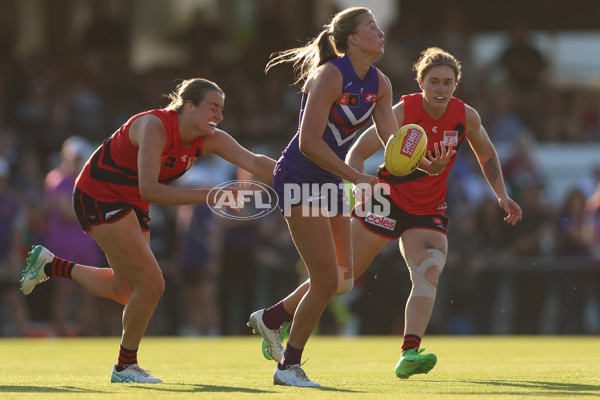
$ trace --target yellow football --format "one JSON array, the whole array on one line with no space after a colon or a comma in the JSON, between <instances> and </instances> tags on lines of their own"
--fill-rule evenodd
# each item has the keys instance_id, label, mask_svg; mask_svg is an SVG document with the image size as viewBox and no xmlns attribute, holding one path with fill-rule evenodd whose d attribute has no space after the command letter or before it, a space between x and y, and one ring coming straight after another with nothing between
<instances>
[{"instance_id":1,"label":"yellow football","mask_svg":"<svg viewBox=\"0 0 600 400\"><path fill-rule=\"evenodd\" d=\"M385 166L390 173L397 176L404 176L408 175L417 169L426 153L427 149L427 135L425 131L421 126L414 124L408 124L403 126L393 135L389 139L386 145L384 154Z\"/></svg>"}]
</instances>

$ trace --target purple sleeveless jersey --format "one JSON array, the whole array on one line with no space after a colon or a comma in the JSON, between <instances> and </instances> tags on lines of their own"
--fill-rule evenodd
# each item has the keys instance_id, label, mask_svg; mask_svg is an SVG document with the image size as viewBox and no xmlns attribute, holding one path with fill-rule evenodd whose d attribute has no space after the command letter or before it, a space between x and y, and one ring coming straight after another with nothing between
<instances>
[{"instance_id":1,"label":"purple sleeveless jersey","mask_svg":"<svg viewBox=\"0 0 600 400\"><path fill-rule=\"evenodd\" d=\"M378 70L372 65L362 81L355 72L348 56L343 57L329 61L339 69L343 77L342 94L338 101L331 106L327 125L323 134L323 139L339 158L344 160L350 148L359 129L371 121L371 116L376 103L379 86ZM279 206L283 209L283 201L285 197L284 184L289 183L315 183L319 184L330 183L341 183L341 178L323 169L307 158L299 149L299 142L300 124L302 120L308 95L304 92L302 98L299 120L298 131L283 152L275 167L273 186L279 197ZM340 189L340 196L344 193Z\"/></svg>"}]
</instances>

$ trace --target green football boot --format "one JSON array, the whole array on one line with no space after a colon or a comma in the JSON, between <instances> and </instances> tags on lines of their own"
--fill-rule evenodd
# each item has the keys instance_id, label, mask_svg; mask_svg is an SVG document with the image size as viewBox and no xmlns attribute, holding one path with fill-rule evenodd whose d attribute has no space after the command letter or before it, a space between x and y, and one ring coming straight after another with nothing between
<instances>
[{"instance_id":1,"label":"green football boot","mask_svg":"<svg viewBox=\"0 0 600 400\"><path fill-rule=\"evenodd\" d=\"M415 374L427 374L432 369L433 369L437 362L437 358L435 354L421 354L425 349L418 350L413 348L404 351L401 358L395 368L395 373L398 378L406 379Z\"/></svg>"},{"instance_id":2,"label":"green football boot","mask_svg":"<svg viewBox=\"0 0 600 400\"><path fill-rule=\"evenodd\" d=\"M283 343L283 342L289 335L289 330L291 323L290 321L286 321L281 325L280 342ZM265 339L263 337L261 344L261 348L263 356L268 360L272 360L273 359L271 355L268 351Z\"/></svg>"}]
</instances>

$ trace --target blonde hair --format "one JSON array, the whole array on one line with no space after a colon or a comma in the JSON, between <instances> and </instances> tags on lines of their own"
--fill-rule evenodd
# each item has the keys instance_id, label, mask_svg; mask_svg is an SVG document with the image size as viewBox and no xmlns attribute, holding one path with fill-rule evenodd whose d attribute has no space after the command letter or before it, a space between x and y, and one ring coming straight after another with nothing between
<instances>
[{"instance_id":1,"label":"blonde hair","mask_svg":"<svg viewBox=\"0 0 600 400\"><path fill-rule=\"evenodd\" d=\"M293 63L296 80L293 84L299 84L306 81L311 74L320 66L330 60L337 58L341 55L346 53L348 49L348 36L357 32L357 28L360 23L360 16L366 13L371 13L370 9L363 7L350 7L336 14L329 23L324 26L324 30L315 38L306 45L302 47L294 48L271 54L271 60L266 64L265 73L274 66L282 63L291 62Z\"/></svg>"},{"instance_id":2,"label":"blonde hair","mask_svg":"<svg viewBox=\"0 0 600 400\"><path fill-rule=\"evenodd\" d=\"M413 69L417 74L416 79L418 82L422 82L425 75L430 69L436 66L449 66L454 70L456 83L457 85L459 83L462 75L460 62L451 54L437 47L430 47L422 52L418 61L413 65Z\"/></svg>"},{"instance_id":3,"label":"blonde hair","mask_svg":"<svg viewBox=\"0 0 600 400\"><path fill-rule=\"evenodd\" d=\"M216 91L224 97L225 95L221 88L215 83L206 79L200 78L194 78L192 79L184 80L179 84L177 85L176 90L165 96L170 99L170 104L164 108L167 110L173 111L180 113L186 101L191 101L196 106L198 106L204 98L207 92L212 91Z\"/></svg>"}]
</instances>

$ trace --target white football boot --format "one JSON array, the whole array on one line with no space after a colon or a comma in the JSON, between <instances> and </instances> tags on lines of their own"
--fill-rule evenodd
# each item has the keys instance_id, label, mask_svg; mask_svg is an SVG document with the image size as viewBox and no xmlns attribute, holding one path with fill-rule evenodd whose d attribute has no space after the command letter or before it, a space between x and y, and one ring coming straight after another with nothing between
<instances>
[{"instance_id":1,"label":"white football boot","mask_svg":"<svg viewBox=\"0 0 600 400\"><path fill-rule=\"evenodd\" d=\"M269 329L264 323L262 317L264 312L264 308L251 314L247 326L252 327L254 333L257 333L261 335L265 342L268 353L271 355L272 359L277 362L281 361L284 353L284 349L280 338L282 329L281 327L275 330Z\"/></svg>"},{"instance_id":2,"label":"white football boot","mask_svg":"<svg viewBox=\"0 0 600 400\"><path fill-rule=\"evenodd\" d=\"M280 368L277 365L273 376L274 380L274 384L279 385L289 386L306 387L321 387L320 384L309 379L299 364L293 365L287 365L285 370L278 369Z\"/></svg>"},{"instance_id":3,"label":"white football boot","mask_svg":"<svg viewBox=\"0 0 600 400\"><path fill-rule=\"evenodd\" d=\"M27 259L27 265L22 275L22 279L20 281L20 286L21 292L25 295L29 295L37 284L42 283L50 278L44 273L44 266L48 263L52 262L55 256L51 252L41 245L38 245L31 248L33 249L28 253L29 257Z\"/></svg>"},{"instance_id":4,"label":"white football boot","mask_svg":"<svg viewBox=\"0 0 600 400\"><path fill-rule=\"evenodd\" d=\"M111 383L162 383L162 380L153 376L147 371L143 370L138 364L134 364L125 367L122 371L118 372L116 369L116 364L113 368L111 376Z\"/></svg>"}]
</instances>

